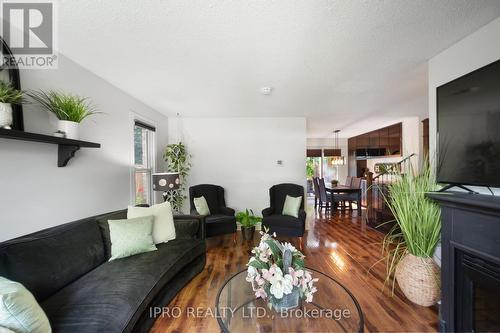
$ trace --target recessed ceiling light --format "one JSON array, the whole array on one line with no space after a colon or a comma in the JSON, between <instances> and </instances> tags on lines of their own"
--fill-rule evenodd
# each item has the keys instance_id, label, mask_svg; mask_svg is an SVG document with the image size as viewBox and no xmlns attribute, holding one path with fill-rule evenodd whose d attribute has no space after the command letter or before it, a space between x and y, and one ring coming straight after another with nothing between
<instances>
[{"instance_id":1,"label":"recessed ceiling light","mask_svg":"<svg viewBox=\"0 0 500 333\"><path fill-rule=\"evenodd\" d=\"M270 95L273 89L272 87L262 87L261 89L260 87L260 92L264 95Z\"/></svg>"}]
</instances>

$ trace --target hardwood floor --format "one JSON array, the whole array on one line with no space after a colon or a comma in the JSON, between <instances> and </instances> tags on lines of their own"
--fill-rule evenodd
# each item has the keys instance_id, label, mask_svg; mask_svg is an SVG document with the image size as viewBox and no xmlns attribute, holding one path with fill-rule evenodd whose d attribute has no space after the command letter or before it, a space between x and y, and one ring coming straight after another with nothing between
<instances>
[{"instance_id":1,"label":"hardwood floor","mask_svg":"<svg viewBox=\"0 0 500 333\"><path fill-rule=\"evenodd\" d=\"M304 253L306 257L306 265L326 273L346 286L358 300L364 313L366 332L435 332L437 328L437 312L435 308L427 308L416 305L407 300L398 289L392 298L389 291L381 292L383 284L385 266L381 263L368 272L368 270L380 257L380 243L383 237L381 233L366 226L361 217L352 216L348 213L340 216L320 215L315 218L304 238ZM238 243L234 246L231 235L212 238L208 240L207 264L205 270L192 280L172 301L167 307L171 309L177 307L183 311L188 307L200 309L196 319L184 312L177 318L166 316L159 318L152 329L151 333L168 332L220 332L217 320L213 317L215 298L220 287L232 274L244 269L249 257L249 252L254 244L258 244L258 233L252 244L242 243L240 234L238 234ZM297 244L297 239L282 239Z\"/></svg>"}]
</instances>

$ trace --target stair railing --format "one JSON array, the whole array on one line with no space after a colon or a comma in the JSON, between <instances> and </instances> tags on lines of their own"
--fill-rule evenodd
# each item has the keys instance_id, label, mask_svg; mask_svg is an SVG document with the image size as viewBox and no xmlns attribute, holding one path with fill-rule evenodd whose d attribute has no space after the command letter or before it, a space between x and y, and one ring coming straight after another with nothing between
<instances>
[{"instance_id":1,"label":"stair railing","mask_svg":"<svg viewBox=\"0 0 500 333\"><path fill-rule=\"evenodd\" d=\"M376 211L389 211L385 199L388 195L388 187L390 183L394 181L396 170L398 174L402 174L404 170L408 170L409 165L411 162L411 158L417 154L413 153L393 164L392 167L384 169L383 171L374 176L373 172L368 172L366 176L366 198L367 216L369 221L376 220Z\"/></svg>"}]
</instances>

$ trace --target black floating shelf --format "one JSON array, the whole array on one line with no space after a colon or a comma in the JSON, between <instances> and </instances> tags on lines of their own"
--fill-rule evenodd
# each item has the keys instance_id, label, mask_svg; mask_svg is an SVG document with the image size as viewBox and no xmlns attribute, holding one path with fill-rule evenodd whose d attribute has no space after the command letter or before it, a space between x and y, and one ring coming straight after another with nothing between
<instances>
[{"instance_id":1,"label":"black floating shelf","mask_svg":"<svg viewBox=\"0 0 500 333\"><path fill-rule=\"evenodd\" d=\"M24 141L29 141L43 143L54 144L58 144L58 167L65 167L70 159L74 157L76 151L77 151L81 148L100 148L101 144L90 142L70 139L41 134L27 132L15 130L11 130L0 128L0 138Z\"/></svg>"}]
</instances>

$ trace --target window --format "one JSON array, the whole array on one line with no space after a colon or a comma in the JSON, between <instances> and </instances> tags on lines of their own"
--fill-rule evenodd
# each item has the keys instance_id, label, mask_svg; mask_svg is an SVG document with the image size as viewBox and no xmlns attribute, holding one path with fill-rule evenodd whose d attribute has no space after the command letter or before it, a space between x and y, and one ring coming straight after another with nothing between
<instances>
[{"instance_id":1,"label":"window","mask_svg":"<svg viewBox=\"0 0 500 333\"><path fill-rule=\"evenodd\" d=\"M325 148L325 149L317 148L319 149L307 149L306 156L307 184L307 192L310 196L314 195L314 191L312 181L312 177L324 178L326 182L330 183L333 180L339 180L339 173L338 166L345 164L344 158L341 154L341 149L336 148L332 149Z\"/></svg>"},{"instance_id":2,"label":"window","mask_svg":"<svg viewBox=\"0 0 500 333\"><path fill-rule=\"evenodd\" d=\"M308 151L308 157L306 157L306 163L307 185L307 194L311 196L314 196L314 190L312 180L313 177L320 177L321 179L321 157L318 157L311 154L309 154L309 149Z\"/></svg>"},{"instance_id":3,"label":"window","mask_svg":"<svg viewBox=\"0 0 500 333\"><path fill-rule=\"evenodd\" d=\"M151 179L152 173L154 169L155 153L155 128L135 120L134 127L134 180L135 200L135 204L153 204L153 197Z\"/></svg>"}]
</instances>

